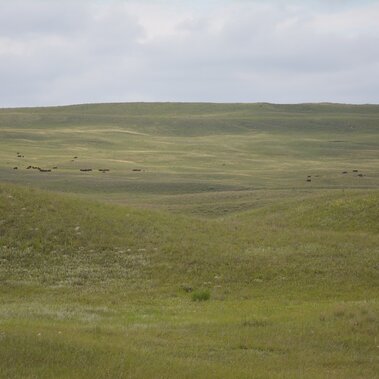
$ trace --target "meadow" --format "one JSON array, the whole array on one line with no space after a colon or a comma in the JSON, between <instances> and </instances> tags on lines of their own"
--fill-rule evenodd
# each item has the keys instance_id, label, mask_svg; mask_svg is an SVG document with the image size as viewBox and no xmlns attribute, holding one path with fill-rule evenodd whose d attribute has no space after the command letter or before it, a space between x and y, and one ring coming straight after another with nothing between
<instances>
[{"instance_id":1,"label":"meadow","mask_svg":"<svg viewBox=\"0 0 379 379\"><path fill-rule=\"evenodd\" d=\"M0 109L0 378L376 378L379 371L379 258L379 106L323 104L279 105L265 104L132 104L84 105L46 108ZM42 172L29 166L52 171Z\"/></svg>"}]
</instances>

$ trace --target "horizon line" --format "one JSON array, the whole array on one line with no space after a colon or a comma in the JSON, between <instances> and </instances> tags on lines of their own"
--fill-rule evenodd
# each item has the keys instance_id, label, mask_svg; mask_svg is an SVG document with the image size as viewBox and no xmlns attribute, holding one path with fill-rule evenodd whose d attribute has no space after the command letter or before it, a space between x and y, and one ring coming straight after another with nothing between
<instances>
[{"instance_id":1,"label":"horizon line","mask_svg":"<svg viewBox=\"0 0 379 379\"><path fill-rule=\"evenodd\" d=\"M0 110L15 109L25 109L48 108L59 108L80 106L103 105L115 105L138 104L179 104L183 105L188 104L194 104L225 105L269 105L280 106L313 105L331 105L354 106L379 106L379 103L354 103L332 102L328 101L312 102L283 103L269 102L265 101L249 102L224 102L202 101L124 101L126 102L121 101L119 102L91 102L50 105L17 106L10 106L0 107Z\"/></svg>"}]
</instances>

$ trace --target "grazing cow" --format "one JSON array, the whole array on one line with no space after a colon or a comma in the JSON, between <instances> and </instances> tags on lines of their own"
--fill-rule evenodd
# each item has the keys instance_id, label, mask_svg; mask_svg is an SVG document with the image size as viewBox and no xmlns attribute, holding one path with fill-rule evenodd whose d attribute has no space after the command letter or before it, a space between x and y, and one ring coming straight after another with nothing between
<instances>
[{"instance_id":1,"label":"grazing cow","mask_svg":"<svg viewBox=\"0 0 379 379\"><path fill-rule=\"evenodd\" d=\"M58 169L58 167L56 166L54 166L53 169Z\"/></svg>"},{"instance_id":2,"label":"grazing cow","mask_svg":"<svg viewBox=\"0 0 379 379\"><path fill-rule=\"evenodd\" d=\"M17 170L19 168L16 166L12 168L15 170Z\"/></svg>"},{"instance_id":3,"label":"grazing cow","mask_svg":"<svg viewBox=\"0 0 379 379\"><path fill-rule=\"evenodd\" d=\"M109 172L111 170L109 169L98 169L98 171L105 173L105 172Z\"/></svg>"},{"instance_id":4,"label":"grazing cow","mask_svg":"<svg viewBox=\"0 0 379 379\"><path fill-rule=\"evenodd\" d=\"M32 168L33 167L29 165L26 169L28 169L28 170Z\"/></svg>"},{"instance_id":5,"label":"grazing cow","mask_svg":"<svg viewBox=\"0 0 379 379\"><path fill-rule=\"evenodd\" d=\"M358 172L358 170L356 169L354 169L353 172Z\"/></svg>"},{"instance_id":6,"label":"grazing cow","mask_svg":"<svg viewBox=\"0 0 379 379\"><path fill-rule=\"evenodd\" d=\"M140 169L134 169L131 171L139 172L143 170Z\"/></svg>"},{"instance_id":7,"label":"grazing cow","mask_svg":"<svg viewBox=\"0 0 379 379\"><path fill-rule=\"evenodd\" d=\"M42 172L51 172L51 169L43 169L39 168L39 171Z\"/></svg>"},{"instance_id":8,"label":"grazing cow","mask_svg":"<svg viewBox=\"0 0 379 379\"><path fill-rule=\"evenodd\" d=\"M84 172L88 172L93 170L90 168L86 168L84 169L80 169L80 171Z\"/></svg>"},{"instance_id":9,"label":"grazing cow","mask_svg":"<svg viewBox=\"0 0 379 379\"><path fill-rule=\"evenodd\" d=\"M343 171L342 174L347 174L347 171Z\"/></svg>"},{"instance_id":10,"label":"grazing cow","mask_svg":"<svg viewBox=\"0 0 379 379\"><path fill-rule=\"evenodd\" d=\"M358 174L359 177L363 177L363 174Z\"/></svg>"},{"instance_id":11,"label":"grazing cow","mask_svg":"<svg viewBox=\"0 0 379 379\"><path fill-rule=\"evenodd\" d=\"M77 155L76 157L75 155L74 159L78 159Z\"/></svg>"},{"instance_id":12,"label":"grazing cow","mask_svg":"<svg viewBox=\"0 0 379 379\"><path fill-rule=\"evenodd\" d=\"M307 182L311 182L311 179L307 179Z\"/></svg>"}]
</instances>

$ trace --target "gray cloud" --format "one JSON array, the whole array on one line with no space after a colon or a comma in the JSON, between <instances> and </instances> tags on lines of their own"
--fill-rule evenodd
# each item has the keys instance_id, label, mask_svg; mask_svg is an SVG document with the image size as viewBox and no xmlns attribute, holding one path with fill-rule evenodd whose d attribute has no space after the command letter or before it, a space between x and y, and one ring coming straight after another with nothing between
<instances>
[{"instance_id":1,"label":"gray cloud","mask_svg":"<svg viewBox=\"0 0 379 379\"><path fill-rule=\"evenodd\" d=\"M23 106L118 101L246 101L297 102L320 101L379 103L379 4L375 2L333 2L315 1L311 2L255 1L207 1L188 3L169 1L75 1L18 0L10 2L0 0L0 106Z\"/></svg>"}]
</instances>

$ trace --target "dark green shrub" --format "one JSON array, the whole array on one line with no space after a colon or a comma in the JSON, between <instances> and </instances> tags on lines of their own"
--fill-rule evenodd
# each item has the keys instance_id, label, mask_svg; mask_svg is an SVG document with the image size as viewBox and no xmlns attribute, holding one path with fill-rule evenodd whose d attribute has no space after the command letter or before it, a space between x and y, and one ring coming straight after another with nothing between
<instances>
[{"instance_id":1,"label":"dark green shrub","mask_svg":"<svg viewBox=\"0 0 379 379\"><path fill-rule=\"evenodd\" d=\"M206 301L210 299L210 291L208 290L197 290L199 291L194 291L192 295L192 300L195 301Z\"/></svg>"}]
</instances>

